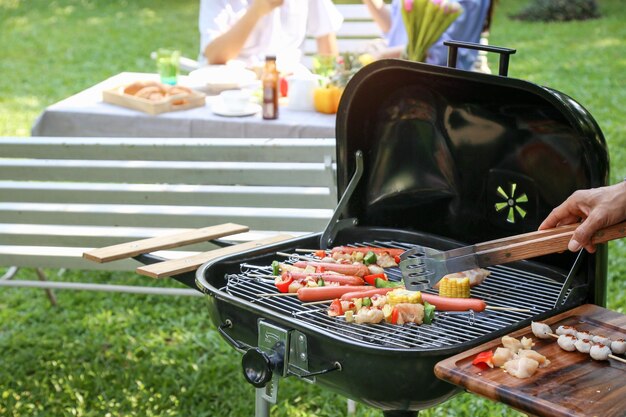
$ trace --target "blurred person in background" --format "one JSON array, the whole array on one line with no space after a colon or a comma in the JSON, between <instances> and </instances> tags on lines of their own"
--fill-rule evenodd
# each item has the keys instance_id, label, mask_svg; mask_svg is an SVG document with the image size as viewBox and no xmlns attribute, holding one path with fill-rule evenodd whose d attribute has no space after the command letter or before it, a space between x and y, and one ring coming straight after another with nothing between
<instances>
[{"instance_id":1,"label":"blurred person in background","mask_svg":"<svg viewBox=\"0 0 626 417\"><path fill-rule=\"evenodd\" d=\"M592 254L595 250L595 246L591 244L591 238L599 230L626 220L626 179L622 182L614 185L584 190L578 190L552 211L538 228L542 230L578 222L582 220L581 225L577 227L572 238L569 243L568 250L575 252L584 248Z\"/></svg>"},{"instance_id":2,"label":"blurred person in background","mask_svg":"<svg viewBox=\"0 0 626 417\"><path fill-rule=\"evenodd\" d=\"M484 43L490 27L493 10L493 3L497 0L458 0L464 11L451 25L428 51L426 63L443 66L447 65L448 48L442 43L447 40L453 40L477 43L481 43L481 35L485 35ZM408 40L402 17L402 0L395 0L388 6L381 0L362 0L370 12L373 19L384 34L386 42L386 47L373 53L378 58L400 58L404 52ZM484 54L479 56L478 51L466 49L458 49L457 68L468 70L473 70L490 73Z\"/></svg>"},{"instance_id":3,"label":"blurred person in background","mask_svg":"<svg viewBox=\"0 0 626 417\"><path fill-rule=\"evenodd\" d=\"M250 67L259 66L264 63L266 55L276 55L278 66L283 68L300 63L303 53L302 48L307 35L312 36L316 39L318 54L337 55L338 49L335 35L344 19L331 0L200 0L199 26L201 38L199 60L201 64L223 64L232 59L244 61Z\"/></svg>"}]
</instances>

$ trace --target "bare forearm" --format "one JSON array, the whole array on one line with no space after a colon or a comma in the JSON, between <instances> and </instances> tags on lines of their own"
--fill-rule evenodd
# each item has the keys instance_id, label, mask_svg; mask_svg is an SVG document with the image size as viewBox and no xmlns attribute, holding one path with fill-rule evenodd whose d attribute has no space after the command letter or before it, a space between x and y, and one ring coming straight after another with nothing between
<instances>
[{"instance_id":1,"label":"bare forearm","mask_svg":"<svg viewBox=\"0 0 626 417\"><path fill-rule=\"evenodd\" d=\"M209 64L224 64L229 60L238 56L255 26L263 15L259 13L254 9L250 8L246 12L228 31L217 37L205 47L204 53Z\"/></svg>"},{"instance_id":2,"label":"bare forearm","mask_svg":"<svg viewBox=\"0 0 626 417\"><path fill-rule=\"evenodd\" d=\"M372 17L375 22L379 27L383 33L387 33L390 29L391 25L391 15L389 10L382 0L363 0L363 2L367 7Z\"/></svg>"},{"instance_id":3,"label":"bare forearm","mask_svg":"<svg viewBox=\"0 0 626 417\"><path fill-rule=\"evenodd\" d=\"M336 35L333 33L329 33L331 34L324 35L320 37L316 38L317 46L317 50L319 54L326 55L338 55L338 48L336 39Z\"/></svg>"}]
</instances>

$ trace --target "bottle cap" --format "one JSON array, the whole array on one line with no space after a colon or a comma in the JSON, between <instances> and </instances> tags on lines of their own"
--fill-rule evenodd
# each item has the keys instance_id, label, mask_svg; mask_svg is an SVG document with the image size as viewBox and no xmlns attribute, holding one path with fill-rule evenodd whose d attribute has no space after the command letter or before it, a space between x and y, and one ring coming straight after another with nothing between
<instances>
[{"instance_id":1,"label":"bottle cap","mask_svg":"<svg viewBox=\"0 0 626 417\"><path fill-rule=\"evenodd\" d=\"M267 55L266 58L266 60L270 60L274 61L276 60L276 56L274 55Z\"/></svg>"}]
</instances>

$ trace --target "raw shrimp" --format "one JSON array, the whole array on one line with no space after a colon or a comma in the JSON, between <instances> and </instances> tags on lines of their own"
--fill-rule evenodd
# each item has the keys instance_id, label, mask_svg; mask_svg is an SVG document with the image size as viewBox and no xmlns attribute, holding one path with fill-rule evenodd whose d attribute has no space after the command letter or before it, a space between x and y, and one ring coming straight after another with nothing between
<instances>
[{"instance_id":1,"label":"raw shrimp","mask_svg":"<svg viewBox=\"0 0 626 417\"><path fill-rule=\"evenodd\" d=\"M611 351L609 347L600 343L596 344L594 344L591 348L589 352L590 356L595 360L608 360L608 358L611 353Z\"/></svg>"},{"instance_id":2,"label":"raw shrimp","mask_svg":"<svg viewBox=\"0 0 626 417\"><path fill-rule=\"evenodd\" d=\"M550 339L553 332L549 325L539 322L531 322L531 329L534 335L539 338L542 339Z\"/></svg>"},{"instance_id":3,"label":"raw shrimp","mask_svg":"<svg viewBox=\"0 0 626 417\"><path fill-rule=\"evenodd\" d=\"M370 308L364 307L359 310L354 316L354 321L358 324L368 323L369 324L374 324L382 322L384 318L384 315L382 311L376 308Z\"/></svg>"},{"instance_id":4,"label":"raw shrimp","mask_svg":"<svg viewBox=\"0 0 626 417\"><path fill-rule=\"evenodd\" d=\"M398 313L397 324L400 325L407 323L411 323L422 324L424 316L424 306L421 304L400 303L394 306Z\"/></svg>"},{"instance_id":5,"label":"raw shrimp","mask_svg":"<svg viewBox=\"0 0 626 417\"><path fill-rule=\"evenodd\" d=\"M528 350L532 349L533 343L532 338L522 337L521 341L520 341L522 349L524 349Z\"/></svg>"},{"instance_id":6,"label":"raw shrimp","mask_svg":"<svg viewBox=\"0 0 626 417\"><path fill-rule=\"evenodd\" d=\"M570 326L562 326L564 325L557 327L556 334L559 335L571 335L576 336L578 332L577 331L574 327Z\"/></svg>"},{"instance_id":7,"label":"raw shrimp","mask_svg":"<svg viewBox=\"0 0 626 417\"><path fill-rule=\"evenodd\" d=\"M527 358L532 359L538 362L540 368L547 367L550 363L550 362L546 357L539 353L533 350L523 349L518 352L518 356L521 358Z\"/></svg>"},{"instance_id":8,"label":"raw shrimp","mask_svg":"<svg viewBox=\"0 0 626 417\"><path fill-rule=\"evenodd\" d=\"M582 353L589 353L590 350L593 344L590 339L579 339L574 343L576 350L577 350Z\"/></svg>"},{"instance_id":9,"label":"raw shrimp","mask_svg":"<svg viewBox=\"0 0 626 417\"><path fill-rule=\"evenodd\" d=\"M452 273L444 276L444 278L469 278L470 288L481 284L492 272L482 268L476 268L461 272ZM439 282L433 287L438 289L440 282Z\"/></svg>"},{"instance_id":10,"label":"raw shrimp","mask_svg":"<svg viewBox=\"0 0 626 417\"><path fill-rule=\"evenodd\" d=\"M575 336L568 334L563 334L558 337L557 342L560 347L564 350L569 351L575 351L576 349L575 344L576 340L577 340Z\"/></svg>"},{"instance_id":11,"label":"raw shrimp","mask_svg":"<svg viewBox=\"0 0 626 417\"><path fill-rule=\"evenodd\" d=\"M622 354L626 353L626 341L623 339L618 339L613 341L612 341L610 346L613 353L616 354Z\"/></svg>"},{"instance_id":12,"label":"raw shrimp","mask_svg":"<svg viewBox=\"0 0 626 417\"><path fill-rule=\"evenodd\" d=\"M503 346L506 348L510 349L513 353L517 353L521 348L522 350L522 344L519 340L509 336L503 336L501 340Z\"/></svg>"},{"instance_id":13,"label":"raw shrimp","mask_svg":"<svg viewBox=\"0 0 626 417\"><path fill-rule=\"evenodd\" d=\"M593 337L593 336L590 332L586 331L578 331L576 335L577 339L586 339L591 341Z\"/></svg>"},{"instance_id":14,"label":"raw shrimp","mask_svg":"<svg viewBox=\"0 0 626 417\"><path fill-rule=\"evenodd\" d=\"M523 357L522 357L508 361L504 364L504 369L511 375L518 378L527 378L533 375L536 371L540 364L536 360L529 358Z\"/></svg>"},{"instance_id":15,"label":"raw shrimp","mask_svg":"<svg viewBox=\"0 0 626 417\"><path fill-rule=\"evenodd\" d=\"M510 349L502 347L497 347L493 355L492 360L493 365L498 367L503 366L507 362L514 358L514 353Z\"/></svg>"},{"instance_id":16,"label":"raw shrimp","mask_svg":"<svg viewBox=\"0 0 626 417\"><path fill-rule=\"evenodd\" d=\"M612 341L611 340L611 339L602 335L594 335L591 340L595 343L597 344L601 344L607 346L611 346Z\"/></svg>"}]
</instances>

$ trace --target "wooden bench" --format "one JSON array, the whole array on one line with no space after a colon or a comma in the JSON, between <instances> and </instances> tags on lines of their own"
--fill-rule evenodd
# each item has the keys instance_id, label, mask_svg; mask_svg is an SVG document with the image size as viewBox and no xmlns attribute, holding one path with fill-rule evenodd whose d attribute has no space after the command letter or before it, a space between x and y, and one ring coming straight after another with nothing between
<instances>
[{"instance_id":1,"label":"wooden bench","mask_svg":"<svg viewBox=\"0 0 626 417\"><path fill-rule=\"evenodd\" d=\"M94 263L82 258L83 252L97 248L227 223L249 226L250 230L227 238L235 243L267 238L282 232L295 236L323 230L337 202L335 183L335 139L197 139L0 137L0 266L83 269L134 270L140 265L132 260L104 263ZM182 250L173 249L160 254L167 258L175 258L217 248L213 243L197 243ZM25 282L3 280L0 284L15 286Z\"/></svg>"}]
</instances>

